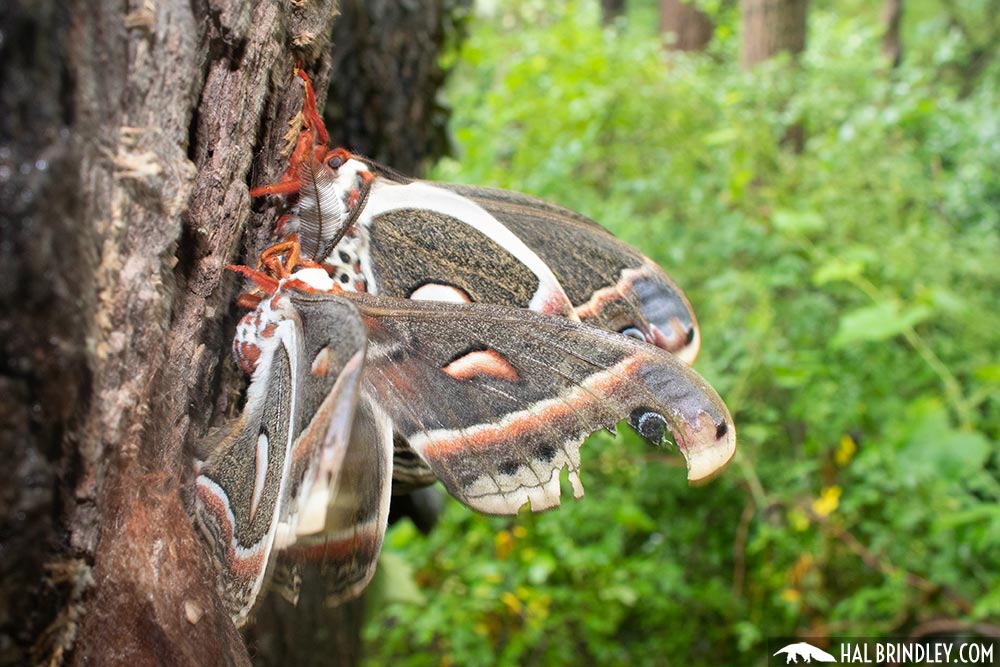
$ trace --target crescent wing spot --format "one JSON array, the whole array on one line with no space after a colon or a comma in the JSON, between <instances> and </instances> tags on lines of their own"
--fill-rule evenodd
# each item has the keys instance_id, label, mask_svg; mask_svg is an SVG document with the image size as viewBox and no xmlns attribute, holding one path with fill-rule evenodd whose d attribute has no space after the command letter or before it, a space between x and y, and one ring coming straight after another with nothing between
<instances>
[{"instance_id":1,"label":"crescent wing spot","mask_svg":"<svg viewBox=\"0 0 1000 667\"><path fill-rule=\"evenodd\" d=\"M490 349L484 350L472 350L455 359L443 367L443 371L456 380L468 380L480 375L517 383L519 379L519 374L513 365L497 351Z\"/></svg>"}]
</instances>

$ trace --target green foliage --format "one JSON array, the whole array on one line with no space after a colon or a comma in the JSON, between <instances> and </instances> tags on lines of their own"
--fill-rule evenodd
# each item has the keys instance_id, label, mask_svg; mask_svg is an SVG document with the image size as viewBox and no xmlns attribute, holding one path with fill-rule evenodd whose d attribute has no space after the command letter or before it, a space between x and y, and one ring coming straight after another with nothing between
<instances>
[{"instance_id":1,"label":"green foliage","mask_svg":"<svg viewBox=\"0 0 1000 667\"><path fill-rule=\"evenodd\" d=\"M505 519L481 517L451 501L434 534L425 538L404 523L391 531L385 551L409 567L417 587L397 597L385 586L366 629L371 665L694 665L763 664L768 635L898 636L931 618L989 621L1000 619L1000 495L997 448L1000 431L1000 93L996 68L979 71L974 87L952 76L962 53L938 15L908 26L907 35L946 35L932 42L918 41L901 69L891 71L881 57L876 18L849 19L827 3L812 8L809 49L798 68L779 58L747 74L736 65L734 26L724 24L708 55L666 55L655 37L635 28L601 29L594 2L552 10L537 1L475 20L450 87L461 159L439 165L435 178L501 186L536 194L589 214L656 260L684 286L699 315L705 342L696 368L717 387L733 412L740 438L738 460L720 479L705 487L688 488L677 457L648 449L631 434L594 436L585 448L583 477L589 498L550 513ZM806 135L805 148L797 154L782 141L798 125Z\"/></svg>"}]
</instances>

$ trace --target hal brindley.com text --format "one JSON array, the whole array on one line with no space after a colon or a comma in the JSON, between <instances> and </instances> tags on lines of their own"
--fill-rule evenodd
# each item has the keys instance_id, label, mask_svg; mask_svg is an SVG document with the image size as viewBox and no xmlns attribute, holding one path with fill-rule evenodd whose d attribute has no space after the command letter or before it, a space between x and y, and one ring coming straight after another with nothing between
<instances>
[{"instance_id":1,"label":"hal brindley.com text","mask_svg":"<svg viewBox=\"0 0 1000 667\"><path fill-rule=\"evenodd\" d=\"M916 664L920 665L941 664L994 664L994 644L987 642L945 640L924 642L884 642L880 641L852 642L848 640L840 645L839 660L840 664Z\"/></svg>"}]
</instances>

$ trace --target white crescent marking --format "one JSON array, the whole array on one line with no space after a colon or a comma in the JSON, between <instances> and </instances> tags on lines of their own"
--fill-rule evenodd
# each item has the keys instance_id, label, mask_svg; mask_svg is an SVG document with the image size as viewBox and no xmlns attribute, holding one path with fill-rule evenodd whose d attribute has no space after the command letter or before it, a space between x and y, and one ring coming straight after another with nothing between
<instances>
[{"instance_id":1,"label":"white crescent marking","mask_svg":"<svg viewBox=\"0 0 1000 667\"><path fill-rule=\"evenodd\" d=\"M429 283L421 286L412 292L409 298L412 300L423 300L456 303L468 303L472 301L463 290L453 286L433 283Z\"/></svg>"},{"instance_id":2,"label":"white crescent marking","mask_svg":"<svg viewBox=\"0 0 1000 667\"><path fill-rule=\"evenodd\" d=\"M360 218L361 224L369 227L374 217L394 210L413 208L431 210L460 220L483 234L506 250L529 269L539 279L539 286L529 304L529 308L538 312L550 312L546 307L555 297L569 305L569 300L557 279L544 261L497 219L476 203L460 195L419 181L402 185L376 180L363 213ZM570 306L567 316L575 321L579 321Z\"/></svg>"},{"instance_id":3,"label":"white crescent marking","mask_svg":"<svg viewBox=\"0 0 1000 667\"><path fill-rule=\"evenodd\" d=\"M261 497L263 492L269 463L268 439L265 433L260 433L257 441L255 463L255 475L254 486L251 500L249 516L250 521L252 521L257 509Z\"/></svg>"}]
</instances>

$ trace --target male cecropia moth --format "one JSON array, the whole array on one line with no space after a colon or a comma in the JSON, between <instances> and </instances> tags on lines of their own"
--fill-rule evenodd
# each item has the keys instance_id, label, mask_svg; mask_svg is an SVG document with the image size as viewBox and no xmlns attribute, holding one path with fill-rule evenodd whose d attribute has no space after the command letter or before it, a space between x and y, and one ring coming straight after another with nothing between
<instances>
[{"instance_id":1,"label":"male cecropia moth","mask_svg":"<svg viewBox=\"0 0 1000 667\"><path fill-rule=\"evenodd\" d=\"M243 414L201 447L209 453L197 477L196 519L219 565L219 589L238 626L246 621L279 553L289 562L324 563L334 598L348 598L363 589L373 573L386 527L390 492L439 480L452 495L472 509L491 514L513 514L526 505L537 512L560 504L560 472L566 469L576 497L582 496L579 447L590 433L626 420L641 436L658 445L670 433L687 462L689 480L703 482L719 472L735 454L735 430L727 409L713 389L689 367L700 345L696 321L684 293L656 265L585 217L535 198L504 191L410 180L342 149L329 150L307 77L305 125L283 181L251 191L253 195L288 194L293 204L281 227L288 240L264 252L261 271L244 270L264 293L237 329L234 354L251 379Z\"/></svg>"}]
</instances>

